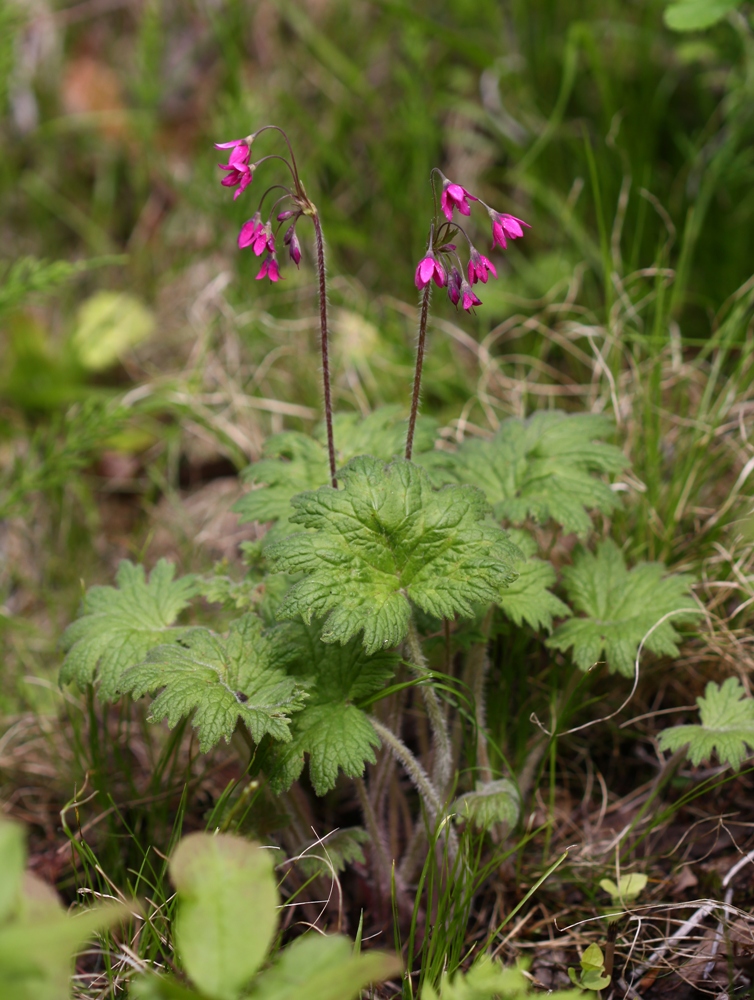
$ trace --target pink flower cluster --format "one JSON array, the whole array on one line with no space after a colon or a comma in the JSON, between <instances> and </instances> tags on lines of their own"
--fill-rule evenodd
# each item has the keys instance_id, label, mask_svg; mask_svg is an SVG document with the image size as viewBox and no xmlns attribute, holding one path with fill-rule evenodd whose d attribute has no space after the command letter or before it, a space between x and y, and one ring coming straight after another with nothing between
<instances>
[{"instance_id":1,"label":"pink flower cluster","mask_svg":"<svg viewBox=\"0 0 754 1000\"><path fill-rule=\"evenodd\" d=\"M443 187L439 206L447 221L439 226L434 242L435 248L431 245L424 257L418 263L415 274L415 284L418 289L424 289L432 280L439 287L447 287L450 300L457 307L460 302L466 311L482 303L471 287L478 282L486 283L490 273L497 278L496 268L491 261L477 250L468 238L470 253L465 276L455 245L447 242L448 234L456 229L463 231L457 223L453 224L453 212L457 209L462 216L470 216L470 201L479 201L487 210L492 226L492 250L497 246L506 249L508 239L513 240L524 236L524 227L530 228L527 222L506 213L498 213L458 184L452 182L443 176ZM446 263L454 257L460 266Z\"/></svg>"},{"instance_id":2,"label":"pink flower cluster","mask_svg":"<svg viewBox=\"0 0 754 1000\"><path fill-rule=\"evenodd\" d=\"M254 216L242 225L238 238L238 249L251 248L256 256L266 254L255 280L260 280L266 277L272 282L277 282L281 277L276 252L275 239L271 218L264 223L258 210ZM219 149L231 149L227 164L219 164L220 168L227 172L221 181L222 185L228 187L237 187L234 197L234 201L252 182L256 164L249 162L253 136L214 145ZM288 248L290 258L298 267L301 257L300 243L295 232L296 223L302 212L298 210L281 212L277 217L277 221L281 223L293 216L293 222L284 235L283 242Z\"/></svg>"}]
</instances>

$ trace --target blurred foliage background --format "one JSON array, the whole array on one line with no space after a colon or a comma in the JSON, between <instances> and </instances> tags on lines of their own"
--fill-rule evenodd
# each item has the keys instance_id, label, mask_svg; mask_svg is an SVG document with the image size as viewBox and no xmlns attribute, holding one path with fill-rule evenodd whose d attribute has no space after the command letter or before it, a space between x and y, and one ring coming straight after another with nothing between
<instances>
[{"instance_id":1,"label":"blurred foliage background","mask_svg":"<svg viewBox=\"0 0 754 1000\"><path fill-rule=\"evenodd\" d=\"M281 285L254 282L258 259L235 248L237 229L253 212L265 183L281 179L273 161L238 202L221 185L214 142L236 138L272 121L288 130L308 192L318 204L328 241L337 406L364 412L381 403L408 404L416 315L413 269L423 251L431 212L430 168L434 165L497 208L525 218L533 227L497 261L500 278L484 287L476 315L458 314L437 295L426 374L424 408L439 418L447 447L467 433L488 433L504 416L547 405L610 411L635 466L621 531L633 556L657 557L695 571L732 542L720 534L732 523L746 540L749 444L754 238L754 47L750 6L735 6L709 30L675 34L664 25L662 0L95 0L1 0L0 23L0 480L2 631L8 646L6 680L50 669L60 628L76 609L81 581L110 580L116 560L168 554L190 566L234 556L237 526L223 517L234 498L235 470L257 457L270 431L315 425L320 411L315 290L310 243L299 271L286 267ZM483 253L489 246L488 222L480 212L471 227ZM269 132L264 151L280 152Z\"/></svg>"}]
</instances>

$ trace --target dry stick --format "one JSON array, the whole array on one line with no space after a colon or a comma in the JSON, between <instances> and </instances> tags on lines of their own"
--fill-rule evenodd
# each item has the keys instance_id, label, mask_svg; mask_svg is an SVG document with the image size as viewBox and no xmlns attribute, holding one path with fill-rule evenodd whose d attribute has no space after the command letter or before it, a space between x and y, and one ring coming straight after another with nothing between
<instances>
[{"instance_id":1,"label":"dry stick","mask_svg":"<svg viewBox=\"0 0 754 1000\"><path fill-rule=\"evenodd\" d=\"M422 649L415 622L412 616L407 637L407 644L411 661L410 665L416 676L426 678L426 683L421 685L421 691L432 730L434 747L434 759L432 777L441 795L447 791L453 768L452 748L447 725L439 698L431 685L428 666Z\"/></svg>"},{"instance_id":2,"label":"dry stick","mask_svg":"<svg viewBox=\"0 0 754 1000\"><path fill-rule=\"evenodd\" d=\"M317 266L319 281L319 294L322 358L325 414L331 482L332 487L337 489L336 464L332 418L332 407L328 344L327 300L326 287L326 279L323 234L317 211L314 207L311 216L316 236Z\"/></svg>"},{"instance_id":3,"label":"dry stick","mask_svg":"<svg viewBox=\"0 0 754 1000\"><path fill-rule=\"evenodd\" d=\"M422 300L414 382L411 409L407 436L405 456L407 460L411 460L416 422L418 413L423 362L424 357L428 312L431 294L431 282L425 286Z\"/></svg>"}]
</instances>

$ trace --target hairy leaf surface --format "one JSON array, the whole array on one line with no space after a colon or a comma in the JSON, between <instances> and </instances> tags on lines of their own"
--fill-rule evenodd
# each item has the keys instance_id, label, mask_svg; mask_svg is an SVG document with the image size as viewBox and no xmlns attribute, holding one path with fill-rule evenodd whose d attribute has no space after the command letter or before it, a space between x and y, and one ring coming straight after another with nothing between
<instances>
[{"instance_id":1,"label":"hairy leaf surface","mask_svg":"<svg viewBox=\"0 0 754 1000\"><path fill-rule=\"evenodd\" d=\"M309 755L309 773L315 791L321 796L334 787L340 769L350 776L362 776L365 762L375 763L374 748L381 743L367 715L352 703L381 690L392 677L398 664L397 656L384 650L368 656L357 638L342 646L327 645L320 640L320 628L293 623L285 627L298 647L297 655L288 668L289 672L308 689L309 697L303 710L292 719L291 743L271 747L263 766L275 791L289 787L302 773L305 754Z\"/></svg>"},{"instance_id":2,"label":"hairy leaf surface","mask_svg":"<svg viewBox=\"0 0 754 1000\"><path fill-rule=\"evenodd\" d=\"M519 529L512 529L509 533L510 538L519 548L526 558L515 561L514 564L519 576L501 592L498 602L505 613L516 625L521 625L524 620L534 629L545 629L551 632L553 618L561 618L570 617L572 613L566 604L554 595L549 589L556 581L556 574L550 562L536 558L537 545L528 533Z\"/></svg>"},{"instance_id":3,"label":"hairy leaf surface","mask_svg":"<svg viewBox=\"0 0 754 1000\"><path fill-rule=\"evenodd\" d=\"M192 714L192 725L198 730L201 751L206 752L223 738L230 740L238 720L244 723L257 743L266 735L283 742L290 740L290 715L301 709L304 703L304 689L281 668L288 651L282 651L273 637L263 634L261 621L251 613L232 623L227 638L204 628L194 628L172 643L152 649L144 662L126 672L121 680L121 689L130 693L136 698L161 689L150 709L150 721L167 720L171 728L182 718Z\"/></svg>"},{"instance_id":4,"label":"hairy leaf surface","mask_svg":"<svg viewBox=\"0 0 754 1000\"><path fill-rule=\"evenodd\" d=\"M573 648L573 659L581 669L587 670L605 654L610 670L629 676L634 674L636 653L643 638L645 648L659 655L678 656L676 624L688 621L697 613L689 593L692 578L687 575L667 574L663 564L642 562L632 569L627 569L623 555L614 542L605 539L598 547L596 554L584 551L576 557L573 566L564 570L562 575L570 603L583 617L572 618L559 626L547 642L549 647L564 651ZM658 625L667 613L682 612L672 617Z\"/></svg>"},{"instance_id":5,"label":"hairy leaf surface","mask_svg":"<svg viewBox=\"0 0 754 1000\"><path fill-rule=\"evenodd\" d=\"M512 418L503 422L492 440L469 439L463 443L456 454L448 456L447 475L460 482L472 483L483 489L497 517L518 524L530 517L542 524L551 519L561 524L566 530L584 537L592 527L588 510L594 509L610 514L620 503L607 483L593 474L617 473L629 463L619 448L597 440L611 433L613 425L606 417L593 414L568 415L559 411L539 411L526 420Z\"/></svg>"},{"instance_id":6,"label":"hairy leaf surface","mask_svg":"<svg viewBox=\"0 0 754 1000\"><path fill-rule=\"evenodd\" d=\"M263 488L254 489L239 500L233 509L240 514L242 521L287 521L293 512L289 503L295 494L327 484L330 480L329 463L324 427L319 430L318 439L296 432L286 432L272 436L265 443L261 460L249 466L243 473L244 480L251 484L264 484ZM355 414L339 414L334 417L334 435L338 468L358 455L367 455L388 460L404 451L407 428L405 417L399 406L384 406L362 419ZM417 424L414 449L417 454L432 448L436 431L436 422L430 418L420 418Z\"/></svg>"},{"instance_id":7,"label":"hairy leaf surface","mask_svg":"<svg viewBox=\"0 0 754 1000\"><path fill-rule=\"evenodd\" d=\"M302 617L308 624L314 617L326 617L322 637L325 642L346 642L361 631L367 652L395 646L406 636L412 603L435 617L473 616L474 606L498 600L501 589L517 577L514 562L521 552L488 516L489 508L481 492L471 486L447 486L435 492L425 471L400 458L389 465L367 456L354 459L342 472L343 489L327 487L297 495L292 502L298 513L291 519L313 531L288 537L269 550L271 558L283 572L305 574L287 595L277 615L282 618Z\"/></svg>"},{"instance_id":8,"label":"hairy leaf surface","mask_svg":"<svg viewBox=\"0 0 754 1000\"><path fill-rule=\"evenodd\" d=\"M81 617L67 628L62 639L62 647L68 651L60 675L61 683L75 681L82 689L97 677L99 681L99 696L104 700L114 700L118 695L120 681L124 672L144 659L150 649L187 632L187 628L173 627L175 621L197 591L197 582L191 575L174 580L175 566L162 558L154 567L147 583L144 568L127 561L121 561L116 577L117 587L97 586L90 589L84 597Z\"/></svg>"},{"instance_id":9,"label":"hairy leaf surface","mask_svg":"<svg viewBox=\"0 0 754 1000\"><path fill-rule=\"evenodd\" d=\"M700 724L675 726L660 733L660 748L674 751L688 744L687 757L696 765L705 760L710 760L714 751L722 764L730 764L738 770L750 750L754 750L754 699L748 697L738 678L730 677L719 686L713 682L707 684L704 696L697 699L700 712Z\"/></svg>"}]
</instances>

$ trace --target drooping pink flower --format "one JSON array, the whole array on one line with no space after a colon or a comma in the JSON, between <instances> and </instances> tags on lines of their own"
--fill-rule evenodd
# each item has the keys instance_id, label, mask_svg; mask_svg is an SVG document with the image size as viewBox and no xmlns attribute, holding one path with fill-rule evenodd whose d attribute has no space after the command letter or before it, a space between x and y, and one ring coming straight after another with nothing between
<instances>
[{"instance_id":1,"label":"drooping pink flower","mask_svg":"<svg viewBox=\"0 0 754 1000\"><path fill-rule=\"evenodd\" d=\"M276 282L282 280L279 271L279 267L274 253L268 253L259 272L256 277L256 280L261 280L267 276L271 282Z\"/></svg>"},{"instance_id":2,"label":"drooping pink flower","mask_svg":"<svg viewBox=\"0 0 754 1000\"><path fill-rule=\"evenodd\" d=\"M238 245L240 249L251 247L255 255L259 256L266 250L272 254L275 250L274 238L270 221L263 225L258 211L254 217L243 225L238 238Z\"/></svg>"},{"instance_id":3,"label":"drooping pink flower","mask_svg":"<svg viewBox=\"0 0 754 1000\"><path fill-rule=\"evenodd\" d=\"M473 246L470 252L470 257L467 270L469 282L474 285L478 280L485 284L488 279L488 272L497 277L496 269L490 260L485 256L479 253Z\"/></svg>"},{"instance_id":4,"label":"drooping pink flower","mask_svg":"<svg viewBox=\"0 0 754 1000\"><path fill-rule=\"evenodd\" d=\"M452 221L453 208L457 208L462 215L466 216L470 216L470 207L467 199L474 201L478 200L475 196L471 195L467 190L460 185L454 183L445 178L443 185L443 190L441 196L441 208L449 222Z\"/></svg>"},{"instance_id":5,"label":"drooping pink flower","mask_svg":"<svg viewBox=\"0 0 754 1000\"><path fill-rule=\"evenodd\" d=\"M506 213L498 213L491 209L487 209L492 223L493 242L492 247L493 250L498 245L505 249L507 248L507 238L512 240L522 237L524 233L523 227L531 228L530 225L523 220Z\"/></svg>"},{"instance_id":6,"label":"drooping pink flower","mask_svg":"<svg viewBox=\"0 0 754 1000\"><path fill-rule=\"evenodd\" d=\"M450 300L457 308L461 293L462 281L462 277L457 267L453 266L448 281L448 296Z\"/></svg>"},{"instance_id":7,"label":"drooping pink flower","mask_svg":"<svg viewBox=\"0 0 754 1000\"><path fill-rule=\"evenodd\" d=\"M245 138L224 143L215 143L216 148L232 150L227 164L217 164L228 173L220 182L226 187L239 187L234 196L235 201L253 179L254 165L249 163L250 151L250 144Z\"/></svg>"},{"instance_id":8,"label":"drooping pink flower","mask_svg":"<svg viewBox=\"0 0 754 1000\"><path fill-rule=\"evenodd\" d=\"M250 246L256 242L257 238L264 230L264 225L261 220L261 215L257 211L252 218L243 224L238 237L238 246L240 250Z\"/></svg>"},{"instance_id":9,"label":"drooping pink flower","mask_svg":"<svg viewBox=\"0 0 754 1000\"><path fill-rule=\"evenodd\" d=\"M447 282L447 274L442 264L435 257L431 250L426 256L421 259L417 266L415 274L415 284L418 289L423 289L432 279L438 287L444 287Z\"/></svg>"},{"instance_id":10,"label":"drooping pink flower","mask_svg":"<svg viewBox=\"0 0 754 1000\"><path fill-rule=\"evenodd\" d=\"M299 240L295 232L295 228L292 226L286 234L284 241L289 246L289 253L290 257L298 268L301 258L301 252Z\"/></svg>"},{"instance_id":11,"label":"drooping pink flower","mask_svg":"<svg viewBox=\"0 0 754 1000\"><path fill-rule=\"evenodd\" d=\"M477 297L469 283L462 279L461 287L462 305L465 310L470 310L475 306L483 305L482 304L481 300Z\"/></svg>"}]
</instances>

